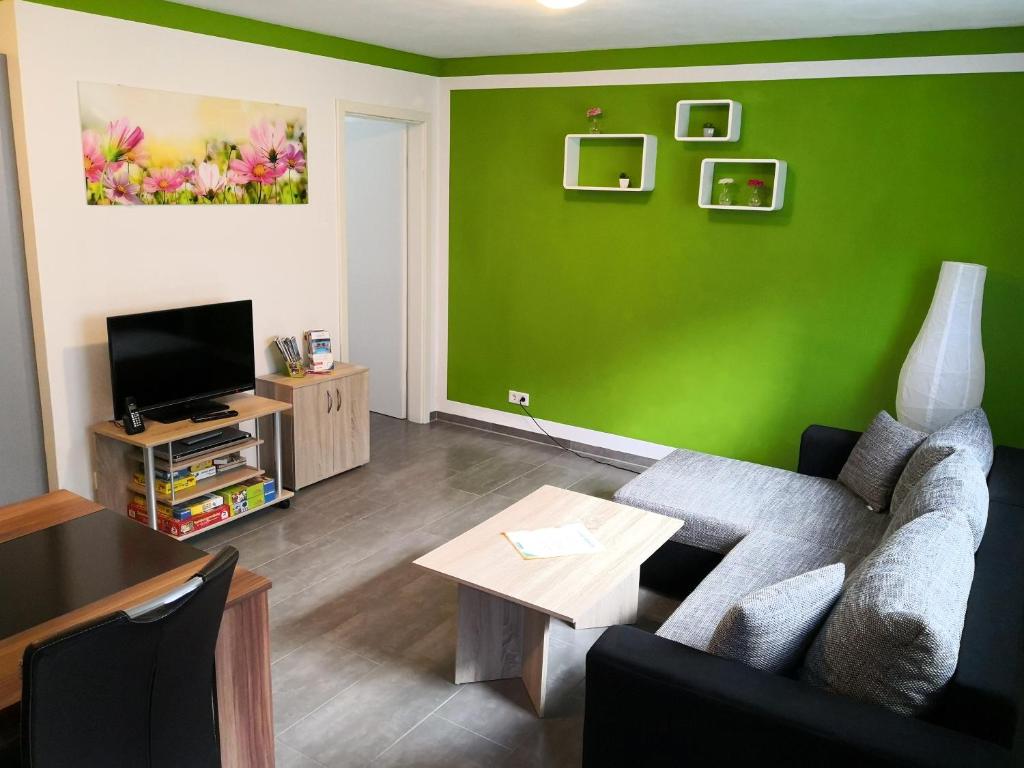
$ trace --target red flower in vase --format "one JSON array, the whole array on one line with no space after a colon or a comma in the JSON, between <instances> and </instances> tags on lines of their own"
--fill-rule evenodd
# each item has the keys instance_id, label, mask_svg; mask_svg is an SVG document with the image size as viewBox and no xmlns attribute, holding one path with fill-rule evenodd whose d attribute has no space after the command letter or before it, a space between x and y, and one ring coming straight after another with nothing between
<instances>
[{"instance_id":1,"label":"red flower in vase","mask_svg":"<svg viewBox=\"0 0 1024 768\"><path fill-rule=\"evenodd\" d=\"M749 187L758 188L764 186L764 181L757 179L749 179L747 183Z\"/></svg>"}]
</instances>

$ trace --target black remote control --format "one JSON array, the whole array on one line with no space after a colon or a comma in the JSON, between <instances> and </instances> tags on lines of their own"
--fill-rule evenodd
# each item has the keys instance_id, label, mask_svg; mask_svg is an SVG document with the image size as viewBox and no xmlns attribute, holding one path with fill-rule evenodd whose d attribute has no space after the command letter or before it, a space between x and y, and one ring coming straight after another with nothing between
<instances>
[{"instance_id":1,"label":"black remote control","mask_svg":"<svg viewBox=\"0 0 1024 768\"><path fill-rule=\"evenodd\" d=\"M233 417L237 416L238 412L235 410L227 410L218 412L192 416L190 420L194 423L199 423Z\"/></svg>"}]
</instances>

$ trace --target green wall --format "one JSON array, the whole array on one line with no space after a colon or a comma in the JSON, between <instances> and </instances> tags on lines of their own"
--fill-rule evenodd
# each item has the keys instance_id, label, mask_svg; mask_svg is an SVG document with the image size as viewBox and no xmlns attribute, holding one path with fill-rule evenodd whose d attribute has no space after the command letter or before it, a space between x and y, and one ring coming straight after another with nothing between
<instances>
[{"instance_id":1,"label":"green wall","mask_svg":"<svg viewBox=\"0 0 1024 768\"><path fill-rule=\"evenodd\" d=\"M452 93L448 398L514 412L505 400L509 388L530 392L533 413L545 419L641 439L793 467L799 432L811 421L861 429L878 409L893 409L899 367L927 311L941 260L976 261L989 266L983 324L988 380L985 403L999 441L1024 446L1024 419L1019 386L1024 371L1024 217L1020 213L1024 190L1024 75L1018 73L695 84L458 91ZM568 192L560 188L564 134L587 130L583 112L593 104L605 108L604 132L647 132L659 136L657 187L651 194ZM785 208L770 214L706 210L696 207L699 160L713 156L782 158L790 163ZM742 141L734 144L688 144L672 141L674 105L678 99L733 98L743 103Z\"/></svg>"},{"instance_id":2,"label":"green wall","mask_svg":"<svg viewBox=\"0 0 1024 768\"><path fill-rule=\"evenodd\" d=\"M780 62L949 55L1013 53L1024 50L1024 27L1001 27L996 28L811 38L582 51L440 59L441 74L445 76L459 76L506 73L537 73L632 68L725 65L755 62Z\"/></svg>"},{"instance_id":3,"label":"green wall","mask_svg":"<svg viewBox=\"0 0 1024 768\"><path fill-rule=\"evenodd\" d=\"M430 57L367 43L251 19L164 0L30 0L36 3L175 29L291 50L436 76L440 74L440 60Z\"/></svg>"}]
</instances>

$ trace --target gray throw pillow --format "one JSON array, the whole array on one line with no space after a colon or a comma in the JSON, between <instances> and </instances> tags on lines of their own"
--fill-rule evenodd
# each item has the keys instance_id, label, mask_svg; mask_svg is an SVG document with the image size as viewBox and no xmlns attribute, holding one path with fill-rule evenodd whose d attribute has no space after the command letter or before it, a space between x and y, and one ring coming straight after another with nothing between
<instances>
[{"instance_id":1,"label":"gray throw pillow","mask_svg":"<svg viewBox=\"0 0 1024 768\"><path fill-rule=\"evenodd\" d=\"M966 451L956 451L928 471L894 510L885 536L890 536L907 523L930 512L950 510L962 515L972 531L975 552L981 544L987 522L989 499L989 491L985 475L975 460Z\"/></svg>"},{"instance_id":2,"label":"gray throw pillow","mask_svg":"<svg viewBox=\"0 0 1024 768\"><path fill-rule=\"evenodd\" d=\"M927 437L913 454L900 477L892 496L892 505L895 509L928 471L956 451L964 451L976 461L986 476L991 468L994 452L992 434L986 415L982 409L976 408L964 413Z\"/></svg>"},{"instance_id":3,"label":"gray throw pillow","mask_svg":"<svg viewBox=\"0 0 1024 768\"><path fill-rule=\"evenodd\" d=\"M808 652L799 676L807 682L832 692L883 706L901 714L916 715L928 711L955 671L974 567L973 536L962 515L950 510L927 513L903 526L884 541L853 572L842 595Z\"/></svg>"},{"instance_id":4,"label":"gray throw pillow","mask_svg":"<svg viewBox=\"0 0 1024 768\"><path fill-rule=\"evenodd\" d=\"M837 478L841 483L866 502L871 510L880 511L888 507L894 489L910 458L925 439L926 435L899 423L883 410L876 416L867 429L860 437Z\"/></svg>"},{"instance_id":5,"label":"gray throw pillow","mask_svg":"<svg viewBox=\"0 0 1024 768\"><path fill-rule=\"evenodd\" d=\"M808 645L841 593L846 567L840 562L802 574L754 591L744 597L729 609L713 633L708 649L711 654L736 660L755 668L774 673L782 673L794 669L802 659Z\"/></svg>"}]
</instances>

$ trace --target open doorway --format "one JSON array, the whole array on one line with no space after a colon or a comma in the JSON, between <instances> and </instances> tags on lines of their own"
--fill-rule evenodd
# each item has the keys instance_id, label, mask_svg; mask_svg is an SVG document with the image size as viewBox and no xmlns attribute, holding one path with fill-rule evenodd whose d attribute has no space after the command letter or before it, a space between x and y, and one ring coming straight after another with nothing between
<instances>
[{"instance_id":1,"label":"open doorway","mask_svg":"<svg viewBox=\"0 0 1024 768\"><path fill-rule=\"evenodd\" d=\"M341 160L343 165L341 199L341 351L344 359L370 367L370 411L423 423L429 420L427 343L429 335L427 276L429 232L428 222L429 150L426 114L344 103L339 110Z\"/></svg>"}]
</instances>

